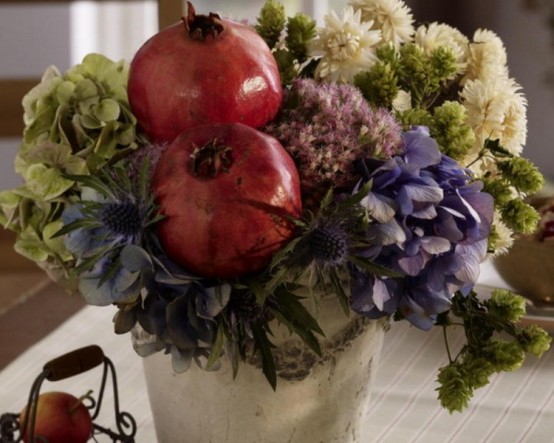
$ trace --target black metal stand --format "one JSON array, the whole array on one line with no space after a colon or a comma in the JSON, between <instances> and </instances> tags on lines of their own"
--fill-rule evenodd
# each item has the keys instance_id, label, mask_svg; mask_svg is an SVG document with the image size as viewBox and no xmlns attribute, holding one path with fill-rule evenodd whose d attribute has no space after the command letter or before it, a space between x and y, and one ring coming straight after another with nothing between
<instances>
[{"instance_id":1,"label":"black metal stand","mask_svg":"<svg viewBox=\"0 0 554 443\"><path fill-rule=\"evenodd\" d=\"M134 438L137 429L135 420L131 414L119 411L119 401L116 372L113 364L110 359L106 357L99 346L92 345L67 353L45 364L41 373L35 380L31 388L27 404L27 412L22 423L20 423L19 414L5 413L0 416L0 443L17 443L23 441L23 430L28 428L30 437L29 443L48 443L47 439L40 435L34 435L38 399L41 386L44 380L53 381L58 381L87 371L103 364L103 373L100 388L96 401L92 398L88 398L88 405L84 405L91 411L93 423L93 435L105 434L111 438L113 443L134 443ZM113 384L116 431L102 426L94 422L99 414L109 376L111 376Z\"/></svg>"}]
</instances>

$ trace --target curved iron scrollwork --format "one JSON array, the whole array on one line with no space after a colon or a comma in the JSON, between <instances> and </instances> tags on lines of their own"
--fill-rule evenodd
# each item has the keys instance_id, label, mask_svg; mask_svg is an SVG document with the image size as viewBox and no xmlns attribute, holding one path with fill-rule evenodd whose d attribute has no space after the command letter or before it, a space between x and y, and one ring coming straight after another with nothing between
<instances>
[{"instance_id":1,"label":"curved iron scrollwork","mask_svg":"<svg viewBox=\"0 0 554 443\"><path fill-rule=\"evenodd\" d=\"M49 443L43 435L34 436L38 399L41 386L44 380L57 381L82 373L103 364L103 370L99 393L96 400L91 397L87 397L85 406L91 411L91 417L93 421L93 435L104 434L110 437L113 443L134 443L134 439L137 429L136 421L130 413L120 410L116 371L114 366L110 359L106 357L100 347L93 345L72 351L46 363L42 371L33 383L29 395L26 412L22 423L18 414L5 413L0 416L0 443L18 443L23 441L23 430L28 429L31 436L30 443ZM100 425L95 421L99 414L108 380L110 376L112 380L116 431Z\"/></svg>"}]
</instances>

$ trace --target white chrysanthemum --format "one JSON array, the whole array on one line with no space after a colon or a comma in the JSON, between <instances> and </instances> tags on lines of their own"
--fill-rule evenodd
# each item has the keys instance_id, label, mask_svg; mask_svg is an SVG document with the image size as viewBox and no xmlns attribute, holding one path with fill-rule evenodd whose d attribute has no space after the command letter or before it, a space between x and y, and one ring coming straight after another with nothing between
<instances>
[{"instance_id":1,"label":"white chrysanthemum","mask_svg":"<svg viewBox=\"0 0 554 443\"><path fill-rule=\"evenodd\" d=\"M507 56L505 47L502 41L494 31L480 29L475 32L472 41L469 46L469 50L467 71L462 83L463 84L468 80L473 80L478 79L484 81L500 76L504 77L508 77Z\"/></svg>"},{"instance_id":2,"label":"white chrysanthemum","mask_svg":"<svg viewBox=\"0 0 554 443\"><path fill-rule=\"evenodd\" d=\"M375 47L381 40L381 32L377 30L372 30L373 22L361 22L361 11L354 12L353 7L346 7L341 18L333 11L324 17L325 27L319 28L317 37L311 42L310 49L311 55L322 57L316 69L316 77L323 80L347 83L351 81L358 72L367 70L376 62Z\"/></svg>"},{"instance_id":3,"label":"white chrysanthemum","mask_svg":"<svg viewBox=\"0 0 554 443\"><path fill-rule=\"evenodd\" d=\"M496 256L507 253L512 246L514 241L513 236L513 232L502 220L499 211L495 210L493 221L493 227L496 233L497 237L495 243L495 250L493 256Z\"/></svg>"},{"instance_id":4,"label":"white chrysanthemum","mask_svg":"<svg viewBox=\"0 0 554 443\"><path fill-rule=\"evenodd\" d=\"M415 31L413 25L414 20L410 8L401 0L352 0L348 3L357 11L360 10L362 15L362 20L366 22L373 21L373 29L381 30L384 42L392 42L397 47L406 42L411 41L413 35Z\"/></svg>"},{"instance_id":5,"label":"white chrysanthemum","mask_svg":"<svg viewBox=\"0 0 554 443\"><path fill-rule=\"evenodd\" d=\"M421 25L416 31L414 39L415 43L422 47L427 54L439 46L447 46L453 50L456 60L456 65L457 69L455 74L463 74L467 68L467 64L469 41L460 31L448 25L435 22L427 26Z\"/></svg>"},{"instance_id":6,"label":"white chrysanthemum","mask_svg":"<svg viewBox=\"0 0 554 443\"><path fill-rule=\"evenodd\" d=\"M476 135L476 142L475 151L478 152L482 147L486 139L499 140L500 145L515 155L520 154L526 141L527 131L527 125L526 108L527 102L521 90L521 86L512 79L505 77L498 77L485 82L480 80L471 80L466 83L460 95L463 104L467 111L467 122Z\"/></svg>"}]
</instances>

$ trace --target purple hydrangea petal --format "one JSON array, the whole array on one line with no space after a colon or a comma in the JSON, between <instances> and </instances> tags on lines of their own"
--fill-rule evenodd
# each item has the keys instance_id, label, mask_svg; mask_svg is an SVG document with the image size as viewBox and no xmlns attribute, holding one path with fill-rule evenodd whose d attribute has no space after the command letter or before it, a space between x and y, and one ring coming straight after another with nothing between
<instances>
[{"instance_id":1,"label":"purple hydrangea petal","mask_svg":"<svg viewBox=\"0 0 554 443\"><path fill-rule=\"evenodd\" d=\"M366 197L364 197L360 203L360 205L368 210L372 218L381 223L386 223L392 219L396 213L394 200L385 196L369 192Z\"/></svg>"},{"instance_id":2,"label":"purple hydrangea petal","mask_svg":"<svg viewBox=\"0 0 554 443\"><path fill-rule=\"evenodd\" d=\"M421 127L404 134L405 152L383 163L364 161L362 165L364 180L372 182L371 194L365 201L366 208L371 208L378 215L367 229L366 235L371 246L362 254L379 264L402 274L401 278L380 279L381 283L367 282L361 298L359 288L352 292L353 308L372 318L393 313L399 310L406 318L418 327L427 328L432 326L438 314L449 308L451 298L456 291L467 291L475 282L479 274L479 265L486 256L487 238L492 220L494 206L492 197L482 191L482 182L472 182L471 173L458 165L455 161L441 154L436 143ZM389 220L391 207L395 209L394 217ZM381 207L384 201L389 212L385 213Z\"/></svg>"}]
</instances>

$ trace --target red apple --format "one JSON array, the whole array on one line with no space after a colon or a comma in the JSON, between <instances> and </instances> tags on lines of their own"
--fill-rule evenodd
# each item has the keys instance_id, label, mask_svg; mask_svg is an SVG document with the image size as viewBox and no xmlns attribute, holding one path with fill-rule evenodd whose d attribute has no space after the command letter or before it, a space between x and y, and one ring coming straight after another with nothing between
<instances>
[{"instance_id":1,"label":"red apple","mask_svg":"<svg viewBox=\"0 0 554 443\"><path fill-rule=\"evenodd\" d=\"M166 150L157 164L153 179L153 191L164 218L156 226L161 243L169 257L189 271L201 276L226 279L252 274L263 269L276 251L283 247L293 234L294 227L290 218L300 216L302 207L298 172L291 157L275 138L242 123L197 126L184 132Z\"/></svg>"},{"instance_id":2,"label":"red apple","mask_svg":"<svg viewBox=\"0 0 554 443\"><path fill-rule=\"evenodd\" d=\"M88 441L91 436L93 427L92 420L89 410L84 406L81 400L68 393L60 392L49 392L41 394L38 398L37 409L34 433L35 437L41 436L47 439L48 443L84 443ZM28 422L26 431L22 432L24 442L30 442L30 422ZM23 426L27 407L21 411L19 419L21 426Z\"/></svg>"},{"instance_id":3,"label":"red apple","mask_svg":"<svg viewBox=\"0 0 554 443\"><path fill-rule=\"evenodd\" d=\"M253 127L261 127L275 116L281 104L283 92L277 64L268 46L252 27L229 20L220 18L217 14L197 15L188 1L188 14L183 21L164 29L149 39L138 51L131 62L128 86L129 103L142 131L155 143L172 142L181 132L193 126L203 124L240 122Z\"/></svg>"}]
</instances>

